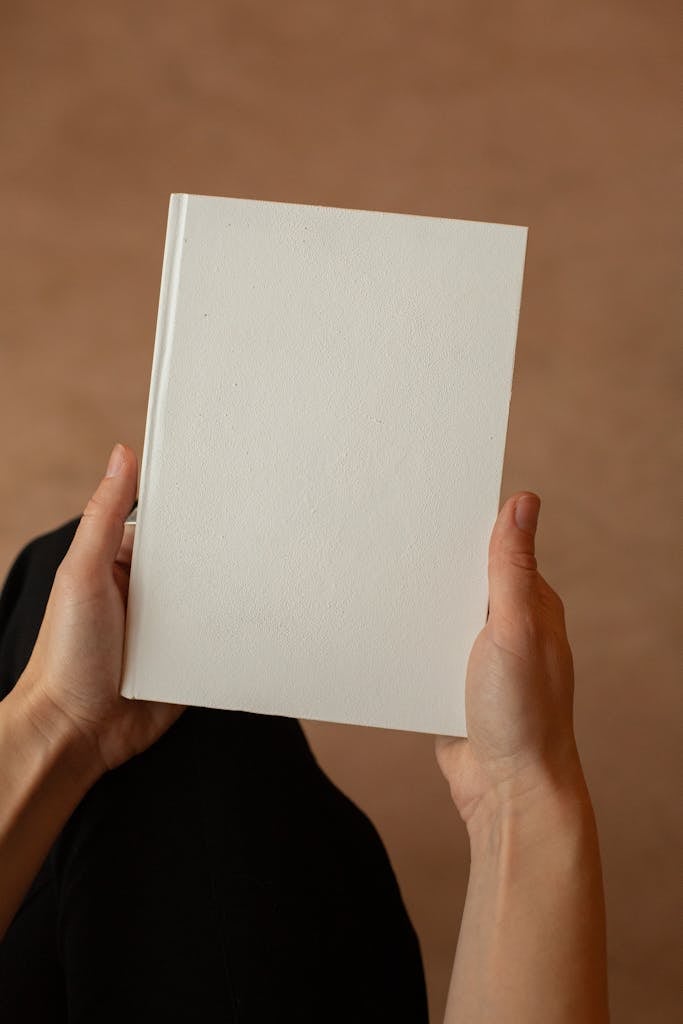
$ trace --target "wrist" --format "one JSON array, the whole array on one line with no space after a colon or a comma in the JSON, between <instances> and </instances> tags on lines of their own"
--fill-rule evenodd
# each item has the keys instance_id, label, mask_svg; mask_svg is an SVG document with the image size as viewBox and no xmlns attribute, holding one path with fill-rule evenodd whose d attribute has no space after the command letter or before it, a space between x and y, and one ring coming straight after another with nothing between
<instances>
[{"instance_id":1,"label":"wrist","mask_svg":"<svg viewBox=\"0 0 683 1024\"><path fill-rule=\"evenodd\" d=\"M516 786L502 791L493 789L483 796L467 821L472 859L498 854L511 849L530 852L537 850L547 857L552 849L567 850L578 840L595 832L595 819L588 789L578 759L572 770L562 776L543 775L523 784L519 779Z\"/></svg>"},{"instance_id":2,"label":"wrist","mask_svg":"<svg viewBox=\"0 0 683 1024\"><path fill-rule=\"evenodd\" d=\"M22 899L48 852L51 844L98 776L97 763L88 750L83 737L79 737L62 715L54 714L47 701L25 675L0 703L0 751L2 759L2 798L0 802L0 942Z\"/></svg>"},{"instance_id":3,"label":"wrist","mask_svg":"<svg viewBox=\"0 0 683 1024\"><path fill-rule=\"evenodd\" d=\"M528 784L502 799L490 799L477 807L468 824L471 858L466 899L453 976L453 1016L457 1009L469 1022L497 1020L606 1022L609 1018L606 979L605 909L597 831L586 783L578 776L572 781Z\"/></svg>"},{"instance_id":4,"label":"wrist","mask_svg":"<svg viewBox=\"0 0 683 1024\"><path fill-rule=\"evenodd\" d=\"M48 770L58 769L70 782L86 790L103 774L103 768L97 744L88 738L69 718L50 697L44 688L25 671L3 702L15 734L23 739L21 745L26 757L44 764Z\"/></svg>"}]
</instances>

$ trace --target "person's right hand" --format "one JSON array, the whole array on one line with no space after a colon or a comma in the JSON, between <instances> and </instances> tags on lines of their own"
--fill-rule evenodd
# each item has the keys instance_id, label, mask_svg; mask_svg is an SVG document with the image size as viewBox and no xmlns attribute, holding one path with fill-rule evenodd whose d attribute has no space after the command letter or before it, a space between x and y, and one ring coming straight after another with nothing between
<instances>
[{"instance_id":1,"label":"person's right hand","mask_svg":"<svg viewBox=\"0 0 683 1024\"><path fill-rule=\"evenodd\" d=\"M573 660L565 626L563 602L538 571L535 553L535 530L541 498L530 492L518 492L503 505L493 529L489 550L489 618L476 639L469 658L466 682L467 738L436 737L436 756L460 815L469 828L473 819L498 813L501 808L551 792L583 793L585 785L573 731Z\"/></svg>"}]
</instances>

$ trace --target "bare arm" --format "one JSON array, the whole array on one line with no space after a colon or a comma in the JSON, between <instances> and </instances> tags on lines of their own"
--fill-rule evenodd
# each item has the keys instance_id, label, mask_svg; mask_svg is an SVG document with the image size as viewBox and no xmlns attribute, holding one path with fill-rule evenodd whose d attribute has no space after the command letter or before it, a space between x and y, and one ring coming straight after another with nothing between
<instances>
[{"instance_id":1,"label":"bare arm","mask_svg":"<svg viewBox=\"0 0 683 1024\"><path fill-rule=\"evenodd\" d=\"M487 1022L538 1024L603 1024L608 1020L603 892L597 834L589 797L578 792L535 794L524 806L502 809L470 826L471 860L469 883L447 1004L446 1024L483 1024Z\"/></svg>"},{"instance_id":2,"label":"bare arm","mask_svg":"<svg viewBox=\"0 0 683 1024\"><path fill-rule=\"evenodd\" d=\"M31 707L31 700L26 698L28 689L23 678L0 704L0 763L2 767L0 787L2 794L0 802L0 940L4 934L57 834L98 775L97 763L66 723L62 729L46 708Z\"/></svg>"},{"instance_id":3,"label":"bare arm","mask_svg":"<svg viewBox=\"0 0 683 1024\"><path fill-rule=\"evenodd\" d=\"M116 473L104 477L85 509L71 545L56 574L37 640L25 671L7 697L0 702L0 940L6 930L56 836L86 792L102 774L149 746L170 726L183 709L172 705L128 701L119 696L126 605L133 536L125 533L124 521L136 494L137 462L134 452L126 447Z\"/></svg>"},{"instance_id":4,"label":"bare arm","mask_svg":"<svg viewBox=\"0 0 683 1024\"><path fill-rule=\"evenodd\" d=\"M605 910L597 829L573 734L573 668L561 600L538 573L535 560L533 516L515 520L516 495L503 506L492 535L489 564L490 608L488 623L476 641L467 668L467 739L437 738L437 756L469 835L471 856L469 881L447 1004L445 1024L604 1024L609 1020L606 974Z\"/></svg>"}]
</instances>

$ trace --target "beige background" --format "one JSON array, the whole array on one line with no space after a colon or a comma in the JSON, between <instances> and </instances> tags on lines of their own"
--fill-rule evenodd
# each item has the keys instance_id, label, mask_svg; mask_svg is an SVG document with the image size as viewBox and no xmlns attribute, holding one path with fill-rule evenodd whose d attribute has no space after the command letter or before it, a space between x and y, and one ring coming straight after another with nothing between
<instances>
[{"instance_id":1,"label":"beige background","mask_svg":"<svg viewBox=\"0 0 683 1024\"><path fill-rule=\"evenodd\" d=\"M102 473L112 443L125 439L141 456L168 194L182 191L529 224L529 243L503 492L529 487L543 496L538 545L541 569L565 600L577 675L576 728L601 832L609 918L609 960L614 1021L656 1024L675 1018L678 821L675 798L675 715L680 712L674 633L680 549L676 527L674 442L680 375L674 283L676 220L673 2L521 0L515 4L423 0L165 3L8 0L2 5L0 64L2 108L0 325L0 426L2 430L0 570L29 539L79 514ZM422 942L434 1021L441 1017L467 878L467 840L434 763L430 737L312 724L307 731L330 774L375 820L385 839Z\"/></svg>"}]
</instances>

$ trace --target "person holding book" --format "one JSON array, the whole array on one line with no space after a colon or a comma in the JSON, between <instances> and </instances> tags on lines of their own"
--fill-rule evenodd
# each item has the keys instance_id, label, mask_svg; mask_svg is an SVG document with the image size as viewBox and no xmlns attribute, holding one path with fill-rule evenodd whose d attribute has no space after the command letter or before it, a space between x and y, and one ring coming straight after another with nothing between
<instances>
[{"instance_id":1,"label":"person holding book","mask_svg":"<svg viewBox=\"0 0 683 1024\"><path fill-rule=\"evenodd\" d=\"M27 545L14 561L0 597L0 1016L5 1023L180 1021L427 1022L427 1005L420 948L384 847L370 820L321 772L296 719L124 700L119 693L132 535L123 522L136 501L137 459L131 448L116 445L107 470L81 517ZM597 830L573 731L573 665L561 600L537 570L534 538L540 502L531 492L518 492L503 504L490 539L488 621L471 648L466 685L468 738L436 737L436 758L470 838L471 865L445 1020L468 1024L604 1024L608 1019L604 901Z\"/></svg>"}]
</instances>

